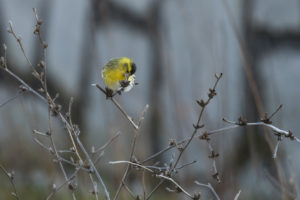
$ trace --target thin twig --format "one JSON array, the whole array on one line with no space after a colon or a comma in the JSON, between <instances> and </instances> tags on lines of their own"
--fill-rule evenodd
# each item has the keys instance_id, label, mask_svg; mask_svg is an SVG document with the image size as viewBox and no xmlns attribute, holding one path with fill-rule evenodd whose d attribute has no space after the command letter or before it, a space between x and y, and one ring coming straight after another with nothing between
<instances>
[{"instance_id":1,"label":"thin twig","mask_svg":"<svg viewBox=\"0 0 300 200\"><path fill-rule=\"evenodd\" d=\"M281 109L283 105L281 103L278 108L269 116L269 120L270 119Z\"/></svg>"},{"instance_id":2,"label":"thin twig","mask_svg":"<svg viewBox=\"0 0 300 200\"><path fill-rule=\"evenodd\" d=\"M146 187L145 180L145 171L143 171L142 174L142 181L143 195L143 199L145 200L147 195Z\"/></svg>"},{"instance_id":3,"label":"thin twig","mask_svg":"<svg viewBox=\"0 0 300 200\"><path fill-rule=\"evenodd\" d=\"M16 99L25 93L25 91L21 91L23 90L20 91L15 95L12 97L11 97L3 102L3 103L0 104L0 108L4 106L10 102Z\"/></svg>"},{"instance_id":4,"label":"thin twig","mask_svg":"<svg viewBox=\"0 0 300 200\"><path fill-rule=\"evenodd\" d=\"M219 175L216 164L216 158L217 158L219 154L215 152L215 151L212 146L209 140L207 140L207 142L209 149L210 153L209 158L213 159L212 160L212 173L213 171L212 175L214 179L215 178L217 181L218 182L220 183L221 181L219 177Z\"/></svg>"},{"instance_id":5,"label":"thin twig","mask_svg":"<svg viewBox=\"0 0 300 200\"><path fill-rule=\"evenodd\" d=\"M278 140L275 147L273 154L273 159L276 159L279 145L280 144L280 140Z\"/></svg>"},{"instance_id":6,"label":"thin twig","mask_svg":"<svg viewBox=\"0 0 300 200\"><path fill-rule=\"evenodd\" d=\"M154 174L154 171L147 167L139 164L128 161L110 161L109 164L123 164L125 163L142 168L149 172ZM159 177L172 182L173 183L179 188L188 196L191 198L193 198L193 196L191 195L186 191L175 181L171 178L163 175L161 174L156 174L156 177Z\"/></svg>"},{"instance_id":7,"label":"thin twig","mask_svg":"<svg viewBox=\"0 0 300 200\"><path fill-rule=\"evenodd\" d=\"M82 143L78 136L77 138L76 136L76 140L81 150L84 154L90 165L96 175L97 178L104 190L105 194L107 200L111 200L110 199L109 193L100 175L92 161L90 157ZM33 89L24 81L18 76L12 72L12 71L7 68L0 68L2 69L19 82L27 89L35 95L45 103L48 104L48 102L46 98L41 95ZM69 129L71 126L61 112L58 112L58 114L63 123L65 123Z\"/></svg>"},{"instance_id":8,"label":"thin twig","mask_svg":"<svg viewBox=\"0 0 300 200\"><path fill-rule=\"evenodd\" d=\"M121 160L122 161L111 161L108 163L113 165L116 164L122 164L126 163L132 165L142 168L152 173L154 173L154 171L147 167L139 164L138 163L134 163L129 161L125 161Z\"/></svg>"},{"instance_id":9,"label":"thin twig","mask_svg":"<svg viewBox=\"0 0 300 200\"><path fill-rule=\"evenodd\" d=\"M46 199L47 200L51 199L53 195L54 196L61 188L62 190L62 187L68 183L68 185L70 181L75 178L75 177L80 170L80 168L77 168L73 174L68 178L67 179L66 181L62 183L59 187L55 188L53 188L53 190L48 196Z\"/></svg>"},{"instance_id":10,"label":"thin twig","mask_svg":"<svg viewBox=\"0 0 300 200\"><path fill-rule=\"evenodd\" d=\"M126 189L131 196L134 200L138 198L135 196L135 195L126 183L124 182L123 184L125 189Z\"/></svg>"},{"instance_id":11,"label":"thin twig","mask_svg":"<svg viewBox=\"0 0 300 200\"><path fill-rule=\"evenodd\" d=\"M80 155L78 150L77 149L76 144L73 137L73 133L77 132L74 130L74 126L72 122L72 116L71 118L72 112L72 107L73 101L73 97L71 97L69 103L68 111L67 116L68 121L69 119L69 123L71 127L71 129L67 128L69 127L65 125L67 124L64 124L65 127L67 132L68 132L70 138L73 145L73 148L77 156L82 163L83 161L83 160Z\"/></svg>"},{"instance_id":12,"label":"thin twig","mask_svg":"<svg viewBox=\"0 0 300 200\"><path fill-rule=\"evenodd\" d=\"M176 168L178 170L190 165L194 164L198 161L195 160L194 161L187 163L181 166Z\"/></svg>"},{"instance_id":13,"label":"thin twig","mask_svg":"<svg viewBox=\"0 0 300 200\"><path fill-rule=\"evenodd\" d=\"M22 53L24 56L30 67L32 68L33 72L36 72L36 70L29 59L27 55L21 42L21 38L17 36L13 29L13 26L12 21L10 21L8 22L9 26L8 31L16 40L22 52Z\"/></svg>"},{"instance_id":14,"label":"thin twig","mask_svg":"<svg viewBox=\"0 0 300 200\"><path fill-rule=\"evenodd\" d=\"M216 94L216 90L215 92L218 83L222 76L222 73L218 74L220 75L215 74L216 81L212 89L209 89L209 92L207 101L202 101L204 100L197 101L197 102L201 108L198 118L197 123L192 126L194 126L194 130L191 136L184 145L181 149L179 154L177 158L174 163L174 164L170 170L171 173L175 171L178 164L183 154L188 147L191 142L194 138L198 131L198 129L202 128L203 126L200 125L200 122L202 118L203 113L206 107L210 102ZM159 184L158 187L155 187L153 193L156 189L157 190L162 183ZM218 180L219 180L218 173L213 174L216 175L217 179ZM168 151L165 149L164 149L165 151L162 152ZM169 148L168 146L167 150Z\"/></svg>"},{"instance_id":15,"label":"thin twig","mask_svg":"<svg viewBox=\"0 0 300 200\"><path fill-rule=\"evenodd\" d=\"M68 181L67 173L66 172L63 165L61 160L59 159L60 157L57 151L56 144L55 146L54 140L52 136L51 130L50 129L50 134L49 136L53 152L58 161L60 168L67 183L70 184L70 181ZM72 196L74 200L76 199L74 195L74 193L72 193ZM51 125L48 126L51 127Z\"/></svg>"},{"instance_id":16,"label":"thin twig","mask_svg":"<svg viewBox=\"0 0 300 200\"><path fill-rule=\"evenodd\" d=\"M234 200L238 200L238 199L240 195L241 191L240 189L236 195L235 194Z\"/></svg>"},{"instance_id":17,"label":"thin twig","mask_svg":"<svg viewBox=\"0 0 300 200\"><path fill-rule=\"evenodd\" d=\"M148 195L146 199L147 200L149 200L154 193L164 182L164 180L160 180L160 181L153 189Z\"/></svg>"},{"instance_id":18,"label":"thin twig","mask_svg":"<svg viewBox=\"0 0 300 200\"><path fill-rule=\"evenodd\" d=\"M98 200L98 191L97 182L95 182L91 173L89 173L89 176L93 186L93 189L92 194L94 194L96 199L97 200Z\"/></svg>"},{"instance_id":19,"label":"thin twig","mask_svg":"<svg viewBox=\"0 0 300 200\"><path fill-rule=\"evenodd\" d=\"M140 129L139 128L138 125L135 124L132 118L133 117L130 117L118 102L112 97L109 98L121 112L123 115L130 123L134 128L136 130ZM99 85L97 84L93 84L91 85L96 87L106 95L106 94L105 90Z\"/></svg>"},{"instance_id":20,"label":"thin twig","mask_svg":"<svg viewBox=\"0 0 300 200\"><path fill-rule=\"evenodd\" d=\"M226 130L232 129L243 126L264 126L269 128L274 131L274 132L288 137L292 136L292 138L296 140L298 142L300 142L300 139L296 137L293 135L291 135L291 131L281 129L271 124L269 124L262 122L248 122L244 125L237 125L237 123L235 122L230 121L225 119L222 119L226 122L232 124L234 124L234 126L228 127L226 127ZM206 133L211 134L221 131L211 131Z\"/></svg>"},{"instance_id":21,"label":"thin twig","mask_svg":"<svg viewBox=\"0 0 300 200\"><path fill-rule=\"evenodd\" d=\"M220 197L219 196L214 189L210 183L206 184L201 183L197 181L194 181L194 183L200 186L206 187L206 188L210 189L213 194L217 200L220 200Z\"/></svg>"},{"instance_id":22,"label":"thin twig","mask_svg":"<svg viewBox=\"0 0 300 200\"><path fill-rule=\"evenodd\" d=\"M107 200L110 200L110 196L106 186L103 181L99 173L90 157L82 143L78 136L76 137L75 137L78 144L85 156L91 166L92 169L94 173L95 173L98 180L102 186L104 190L105 194ZM62 117L63 117L61 113L60 115Z\"/></svg>"},{"instance_id":23,"label":"thin twig","mask_svg":"<svg viewBox=\"0 0 300 200\"><path fill-rule=\"evenodd\" d=\"M14 192L11 193L13 197L16 197L14 198L18 200L20 199L16 189L14 181L13 182L14 177L13 173L9 173L0 163L0 167L1 169L8 178L13 188Z\"/></svg>"},{"instance_id":24,"label":"thin twig","mask_svg":"<svg viewBox=\"0 0 300 200\"><path fill-rule=\"evenodd\" d=\"M74 150L77 156L82 163L83 161L83 160L80 155L78 151L73 137L72 133L74 133L74 129L72 130L70 130L67 126L66 129L68 133L72 143L73 147Z\"/></svg>"},{"instance_id":25,"label":"thin twig","mask_svg":"<svg viewBox=\"0 0 300 200\"><path fill-rule=\"evenodd\" d=\"M52 150L50 149L52 148L48 147L41 142L41 141L34 137L35 138L33 138L36 143L48 151Z\"/></svg>"},{"instance_id":26,"label":"thin twig","mask_svg":"<svg viewBox=\"0 0 300 200\"><path fill-rule=\"evenodd\" d=\"M48 137L50 136L48 135L47 134L40 131L34 130L33 129L33 133L41 136Z\"/></svg>"},{"instance_id":27,"label":"thin twig","mask_svg":"<svg viewBox=\"0 0 300 200\"><path fill-rule=\"evenodd\" d=\"M192 199L195 198L185 190L182 188L184 187L182 187L175 181L171 178L160 174L161 175L156 175L156 177L159 177L169 181L176 185L179 189L180 188L181 191Z\"/></svg>"},{"instance_id":28,"label":"thin twig","mask_svg":"<svg viewBox=\"0 0 300 200\"><path fill-rule=\"evenodd\" d=\"M121 182L118 187L117 191L114 197L114 200L116 200L118 197L123 186L128 174L130 168L130 164L128 164L124 173L122 177ZM135 129L134 131L134 135L132 143L131 151L130 153L129 160L132 160L132 158L134 154L135 149L136 141L138 134L138 129Z\"/></svg>"},{"instance_id":29,"label":"thin twig","mask_svg":"<svg viewBox=\"0 0 300 200\"><path fill-rule=\"evenodd\" d=\"M115 200L117 199L120 193L128 174L130 170L130 165L129 162L124 173L122 177L122 179L115 194L114 199ZM132 141L131 150L129 158L130 162L132 160L135 150L136 142L138 134L138 130L140 129L136 128L138 129L134 129L134 135ZM143 120L146 112L148 108L148 105L146 105L144 110L139 120L139 125L141 125L141 123ZM114 99L112 98L111 98L112 100ZM100 85L99 87L101 88Z\"/></svg>"},{"instance_id":30,"label":"thin twig","mask_svg":"<svg viewBox=\"0 0 300 200\"><path fill-rule=\"evenodd\" d=\"M189 140L190 140L191 137L188 138L183 140L182 140L175 144L176 143L170 144L168 146L156 153L143 160L141 163L144 163L154 159L155 158L168 151L171 149L172 149L178 145L182 145L183 144Z\"/></svg>"},{"instance_id":31,"label":"thin twig","mask_svg":"<svg viewBox=\"0 0 300 200\"><path fill-rule=\"evenodd\" d=\"M180 160L182 155L189 145L193 139L196 134L198 130L201 126L200 127L200 122L202 118L203 113L206 106L207 105L209 104L212 98L216 95L215 92L216 87L218 83L222 76L222 72L220 75L215 75L216 77L216 81L214 85L213 89L210 90L210 94L208 100L201 105L201 109L196 125L194 125L194 130L191 137L184 146L182 150L179 154L177 158L173 167L173 169L175 169Z\"/></svg>"},{"instance_id":32,"label":"thin twig","mask_svg":"<svg viewBox=\"0 0 300 200\"><path fill-rule=\"evenodd\" d=\"M145 117L147 110L148 112L149 106L147 103L146 106L145 106L143 111L139 119L138 123L138 127L140 127Z\"/></svg>"},{"instance_id":33,"label":"thin twig","mask_svg":"<svg viewBox=\"0 0 300 200\"><path fill-rule=\"evenodd\" d=\"M102 151L108 146L116 139L120 136L121 132L119 130L113 137L102 146L97 149L97 150L92 151L92 153L96 153L100 151Z\"/></svg>"}]
</instances>

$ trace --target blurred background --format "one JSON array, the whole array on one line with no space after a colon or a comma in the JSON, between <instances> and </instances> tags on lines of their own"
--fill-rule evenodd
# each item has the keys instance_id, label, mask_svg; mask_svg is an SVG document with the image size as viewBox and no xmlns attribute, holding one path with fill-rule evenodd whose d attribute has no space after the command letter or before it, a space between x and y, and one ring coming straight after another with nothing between
<instances>
[{"instance_id":1,"label":"blurred background","mask_svg":"<svg viewBox=\"0 0 300 200\"><path fill-rule=\"evenodd\" d=\"M138 138L136 156L140 161L167 146L170 139L181 140L191 135L199 110L195 100L201 98L207 99L208 88L213 86L215 79L213 74L223 72L223 76L217 89L218 94L205 111L203 121L206 130L213 130L226 126L222 118L235 120L241 115L249 121L258 121L264 112L272 113L281 104L285 105L272 120L276 126L286 130L292 130L295 135L299 137L300 93L296 86L300 83L300 2L296 0L241 0L192 0L188 1L172 0L30 0L0 0L0 44L5 43L8 47L8 61L11 69L36 89L40 87L31 74L30 68L12 36L7 33L8 21L12 21L16 32L20 35L26 51L34 64L40 62L41 52L38 40L33 34L35 19L31 8L36 7L42 22L42 33L49 46L47 50L48 83L51 94L60 93L58 101L66 110L70 97L74 97L73 112L73 120L81 129L81 138L87 147L100 147L120 130L121 134L107 149L97 167L103 175L111 193L114 194L124 171L125 165L109 165L107 161L128 160L133 134L132 128L112 103L91 84L98 83L104 86L100 73L106 62L112 58L125 56L133 59L137 66L136 79L139 84L130 92L116 98L130 115L137 119L146 104L150 106ZM203 199L213 199L210 191L195 185L194 180L204 183L210 182L222 199L233 199L238 190L243 190L239 199L299 199L297 192L300 181L299 144L284 139L280 146L277 160L271 159L276 139L271 132L262 128L238 128L212 137L212 145L220 155L216 161L222 182L218 184L211 176L211 161L208 157L209 151L206 142L195 139L183 157L182 164L195 160L198 162L185 168L175 177L189 192L200 191ZM50 192L52 183L60 184L64 181L57 163L53 163L50 154L33 141L32 129L44 131L48 128L47 106L31 94L26 93L0 108L0 163L8 170L14 170L16 186L21 199L45 199ZM0 70L0 104L18 94L18 83ZM89 192L92 187L87 177L83 176L78 181L78 199L94 199ZM55 135L59 148L66 149L68 137L59 121L55 121ZM11 187L5 175L0 172L0 199L12 199L10 195ZM133 191L137 194L141 193L140 173L132 172L128 180ZM170 194L165 191L166 184L154 195L152 199L184 199L184 195ZM168 163L176 150L162 155L156 161ZM72 199L66 188L58 193L57 199ZM158 180L148 177L149 191ZM125 191L119 199L130 199Z\"/></svg>"}]
</instances>

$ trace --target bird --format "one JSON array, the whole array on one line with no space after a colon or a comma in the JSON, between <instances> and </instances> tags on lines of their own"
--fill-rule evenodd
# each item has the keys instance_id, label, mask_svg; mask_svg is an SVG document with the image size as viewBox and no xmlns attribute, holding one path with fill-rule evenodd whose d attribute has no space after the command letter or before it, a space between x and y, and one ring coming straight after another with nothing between
<instances>
[{"instance_id":1,"label":"bird","mask_svg":"<svg viewBox=\"0 0 300 200\"><path fill-rule=\"evenodd\" d=\"M121 92L127 92L131 90L135 84L135 79L136 65L133 61L133 60L127 57L122 57L118 58L114 58L108 61L102 69L102 77L105 83L106 87L106 91L107 97L111 97L115 95L116 93L121 94Z\"/></svg>"}]
</instances>

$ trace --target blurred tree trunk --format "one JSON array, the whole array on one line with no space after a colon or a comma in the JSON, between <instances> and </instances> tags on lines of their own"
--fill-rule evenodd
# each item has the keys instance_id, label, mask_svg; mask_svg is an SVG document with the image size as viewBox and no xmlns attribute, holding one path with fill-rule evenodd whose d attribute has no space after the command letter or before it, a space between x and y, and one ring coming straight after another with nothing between
<instances>
[{"instance_id":1,"label":"blurred tree trunk","mask_svg":"<svg viewBox=\"0 0 300 200\"><path fill-rule=\"evenodd\" d=\"M94 14L95 16L97 27L105 23L109 22L108 19L118 21L130 27L135 31L141 31L145 33L149 40L150 48L150 59L151 67L150 71L149 96L150 101L149 103L151 108L149 111L150 118L149 123L149 134L148 134L151 138L149 139L151 148L151 153L155 153L160 150L160 144L161 134L160 136L162 124L161 123L163 115L161 109L162 104L161 91L163 72L164 70L162 64L162 45L160 32L161 18L161 4L164 2L160 0L154 0L145 14L141 15L135 12L131 9L126 8L115 2L106 0L102 0L98 1L94 0L93 3L93 8L95 8Z\"/></svg>"},{"instance_id":2,"label":"blurred tree trunk","mask_svg":"<svg viewBox=\"0 0 300 200\"><path fill-rule=\"evenodd\" d=\"M244 104L245 106L245 111L244 116L250 121L259 121L265 111L263 107L269 103L265 101L264 91L269 89L265 87L264 81L261 75L263 71L258 64L268 50L273 49L273 48L282 44L281 40L286 41L290 41L290 33L279 38L276 31L271 32L267 31L269 27L260 27L253 23L253 11L255 2L251 0L244 0L242 4L242 30L244 38L246 52L243 52L248 59L246 59L247 64L243 62L243 65L247 65L245 70L251 70L253 75L254 83L250 81L243 74L245 81L245 93L246 95ZM224 171L231 169L235 169L240 171L244 169L244 167L250 164L251 168L258 169L259 165L263 165L278 181L281 186L282 187L286 188L286 179L284 174L282 173L280 159L272 159L272 154L274 150L274 138L269 131L269 130L256 127L247 127L246 131L246 137L241 138L239 142L236 143L237 147L235 155L231 157L232 161L231 160ZM258 95L254 93L252 84L254 84L258 91ZM288 199L284 191L282 191L282 199ZM261 175L264 173L256 170L257 175ZM262 163L257 163L260 161L265 161ZM258 97L260 101L256 101ZM257 104L261 101L261 105ZM230 177L226 177L227 181ZM265 132L264 135L260 133ZM271 110L267 112L273 112ZM263 33L268 33L268 35Z\"/></svg>"},{"instance_id":3,"label":"blurred tree trunk","mask_svg":"<svg viewBox=\"0 0 300 200\"><path fill-rule=\"evenodd\" d=\"M85 116L85 112L87 109L87 105L89 101L89 88L90 86L89 81L91 78L94 59L95 53L95 40L96 20L95 16L98 12L96 4L100 1L92 0L86 12L85 21L86 22L83 28L84 29L81 40L81 53L80 51L81 59L81 65L78 80L78 92L75 99L73 108L72 113L73 111L73 118L75 123L79 125L83 135L80 136L85 143L88 136L86 130L87 130Z\"/></svg>"},{"instance_id":4,"label":"blurred tree trunk","mask_svg":"<svg viewBox=\"0 0 300 200\"><path fill-rule=\"evenodd\" d=\"M3 54L3 48L2 44L3 45L5 41L4 35L4 31L1 30L6 30L5 26L4 25L5 23L3 21L4 17L3 6L2 7L3 2L1 0L0 2L0 31L1 29L0 34L0 56L4 55ZM3 74L0 69L0 80L3 80Z\"/></svg>"},{"instance_id":5,"label":"blurred tree trunk","mask_svg":"<svg viewBox=\"0 0 300 200\"><path fill-rule=\"evenodd\" d=\"M162 57L162 45L160 32L161 20L162 22L161 15L161 5L162 1L156 0L151 6L150 11L148 27L148 31L151 48L151 59L150 63L151 63L149 90L149 96L151 108L150 113L149 134L147 134L151 137L149 140L151 143L151 152L154 153L158 152L161 149L162 127L163 116L162 109L163 104L161 86L162 88L163 75L164 71Z\"/></svg>"}]
</instances>

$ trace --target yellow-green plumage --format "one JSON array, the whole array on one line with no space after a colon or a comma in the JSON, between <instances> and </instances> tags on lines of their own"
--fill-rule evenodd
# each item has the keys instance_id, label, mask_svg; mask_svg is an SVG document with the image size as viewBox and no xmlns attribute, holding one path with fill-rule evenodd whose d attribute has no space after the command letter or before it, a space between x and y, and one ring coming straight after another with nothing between
<instances>
[{"instance_id":1,"label":"yellow-green plumage","mask_svg":"<svg viewBox=\"0 0 300 200\"><path fill-rule=\"evenodd\" d=\"M120 57L122 58L116 58L112 59L103 67L102 72L102 77L107 87L108 88L114 91L120 90L121 86L120 81L129 81L131 86L132 87L134 83L134 73L136 69L134 62L129 58L125 57ZM129 91L132 88L126 89L125 87L125 91Z\"/></svg>"}]
</instances>

